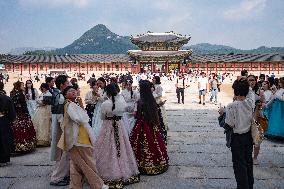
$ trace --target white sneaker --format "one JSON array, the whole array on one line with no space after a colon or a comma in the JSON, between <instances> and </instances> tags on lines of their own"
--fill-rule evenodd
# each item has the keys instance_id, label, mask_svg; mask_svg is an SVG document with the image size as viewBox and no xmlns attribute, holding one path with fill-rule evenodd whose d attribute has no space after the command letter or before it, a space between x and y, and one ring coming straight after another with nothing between
<instances>
[{"instance_id":1,"label":"white sneaker","mask_svg":"<svg viewBox=\"0 0 284 189\"><path fill-rule=\"evenodd\" d=\"M101 189L109 189L109 186L104 184L103 185Z\"/></svg>"}]
</instances>

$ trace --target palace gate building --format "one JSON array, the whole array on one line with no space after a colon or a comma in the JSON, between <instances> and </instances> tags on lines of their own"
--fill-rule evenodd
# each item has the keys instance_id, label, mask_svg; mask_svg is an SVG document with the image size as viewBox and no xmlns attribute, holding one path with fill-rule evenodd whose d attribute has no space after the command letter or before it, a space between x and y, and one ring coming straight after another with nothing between
<instances>
[{"instance_id":1,"label":"palace gate building","mask_svg":"<svg viewBox=\"0 0 284 189\"><path fill-rule=\"evenodd\" d=\"M12 72L20 74L39 74L48 73L51 71L55 71L76 72L90 74L95 71L108 72L130 72L134 73L145 72L163 72L167 73L174 69L182 72L186 72L190 70L201 70L208 73L215 72L222 72L239 73L243 68L254 74L265 73L284 74L284 54L201 54L197 54L189 50L181 50L182 46L188 43L190 36L182 36L173 32L157 33L148 32L145 34L131 37L131 41L141 49L137 50L129 50L127 54L81 54L59 55L18 55L0 54L0 64L4 65L5 72Z\"/></svg>"}]
</instances>

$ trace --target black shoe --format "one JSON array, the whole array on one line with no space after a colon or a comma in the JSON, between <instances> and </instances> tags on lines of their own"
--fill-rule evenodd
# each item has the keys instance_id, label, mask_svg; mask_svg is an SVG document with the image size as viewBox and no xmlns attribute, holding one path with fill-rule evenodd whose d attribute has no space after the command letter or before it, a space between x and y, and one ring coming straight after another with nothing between
<instances>
[{"instance_id":1,"label":"black shoe","mask_svg":"<svg viewBox=\"0 0 284 189\"><path fill-rule=\"evenodd\" d=\"M62 180L58 182L50 182L50 185L55 186L65 186L69 185L69 181L65 180Z\"/></svg>"},{"instance_id":2,"label":"black shoe","mask_svg":"<svg viewBox=\"0 0 284 189\"><path fill-rule=\"evenodd\" d=\"M184 102L181 103L184 104Z\"/></svg>"},{"instance_id":3,"label":"black shoe","mask_svg":"<svg viewBox=\"0 0 284 189\"><path fill-rule=\"evenodd\" d=\"M201 104L201 101L199 101L199 104Z\"/></svg>"},{"instance_id":4,"label":"black shoe","mask_svg":"<svg viewBox=\"0 0 284 189\"><path fill-rule=\"evenodd\" d=\"M65 176L63 180L66 181L70 182L70 176L66 176L66 178Z\"/></svg>"},{"instance_id":5,"label":"black shoe","mask_svg":"<svg viewBox=\"0 0 284 189\"><path fill-rule=\"evenodd\" d=\"M205 105L205 103L202 104Z\"/></svg>"}]
</instances>

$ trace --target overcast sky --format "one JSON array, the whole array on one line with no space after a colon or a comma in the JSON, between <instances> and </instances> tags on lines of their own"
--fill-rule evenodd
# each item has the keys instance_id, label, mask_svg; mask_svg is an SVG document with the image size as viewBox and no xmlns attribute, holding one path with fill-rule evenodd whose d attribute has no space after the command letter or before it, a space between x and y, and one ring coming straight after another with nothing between
<instances>
[{"instance_id":1,"label":"overcast sky","mask_svg":"<svg viewBox=\"0 0 284 189\"><path fill-rule=\"evenodd\" d=\"M284 46L284 0L120 0L105 0L101 1L97 0L0 0L0 53L7 53L11 48L20 47L63 47L71 43L89 29L98 24L104 24L112 31L120 35L135 35L144 33L148 31L157 32L173 31L185 35L191 35L192 38L188 45L204 42L227 45L237 48L246 49L256 48L263 45L268 46Z\"/></svg>"}]
</instances>

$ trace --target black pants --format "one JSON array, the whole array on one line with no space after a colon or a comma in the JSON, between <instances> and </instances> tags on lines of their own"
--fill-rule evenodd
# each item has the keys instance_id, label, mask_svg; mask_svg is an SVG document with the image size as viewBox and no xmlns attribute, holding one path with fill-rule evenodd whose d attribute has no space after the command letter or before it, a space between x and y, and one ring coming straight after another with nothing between
<instances>
[{"instance_id":1,"label":"black pants","mask_svg":"<svg viewBox=\"0 0 284 189\"><path fill-rule=\"evenodd\" d=\"M252 157L253 147L253 142L251 134L251 132L247 132L249 133L239 134L235 134L235 132L232 136L231 146L232 158L233 166L235 177L237 184L237 189L253 189L254 180L253 173L253 161Z\"/></svg>"},{"instance_id":2,"label":"black pants","mask_svg":"<svg viewBox=\"0 0 284 189\"><path fill-rule=\"evenodd\" d=\"M177 88L176 90L178 101L179 104L180 102L180 95L182 98L182 103L184 103L184 88Z\"/></svg>"},{"instance_id":3,"label":"black pants","mask_svg":"<svg viewBox=\"0 0 284 189\"><path fill-rule=\"evenodd\" d=\"M0 117L0 163L5 163L10 162L10 152L11 154L14 150L14 145L13 132L9 122L8 119L4 118L5 117Z\"/></svg>"}]
</instances>

